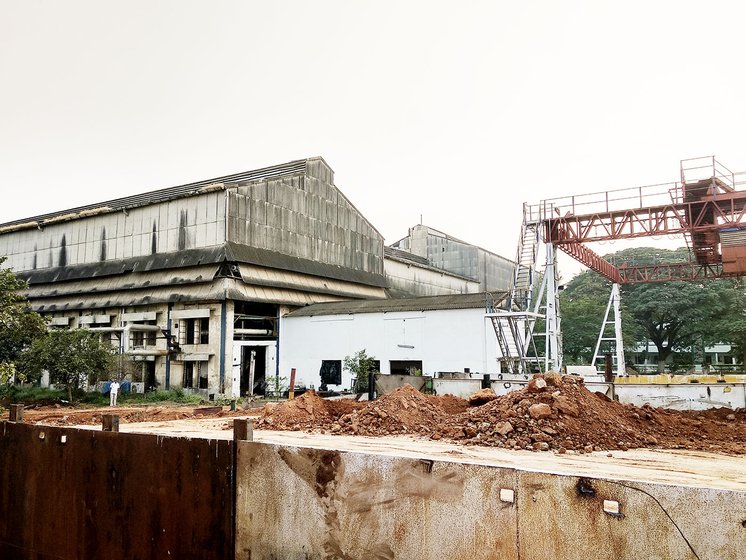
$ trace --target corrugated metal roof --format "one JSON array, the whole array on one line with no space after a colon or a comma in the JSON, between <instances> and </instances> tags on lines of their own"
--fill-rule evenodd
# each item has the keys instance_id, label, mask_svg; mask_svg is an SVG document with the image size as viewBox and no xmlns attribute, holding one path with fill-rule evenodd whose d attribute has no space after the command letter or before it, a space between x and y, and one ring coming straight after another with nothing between
<instances>
[{"instance_id":1,"label":"corrugated metal roof","mask_svg":"<svg viewBox=\"0 0 746 560\"><path fill-rule=\"evenodd\" d=\"M241 263L239 267L241 276L245 284L253 286L261 286L322 294L355 298L385 298L385 291L381 288L355 283L351 283L330 278L313 276L286 270L280 270Z\"/></svg>"},{"instance_id":2,"label":"corrugated metal roof","mask_svg":"<svg viewBox=\"0 0 746 560\"><path fill-rule=\"evenodd\" d=\"M384 246L384 255L387 257L392 258L406 262L410 262L427 266L430 266L428 259L412 253L403 250L388 246Z\"/></svg>"},{"instance_id":3,"label":"corrugated metal roof","mask_svg":"<svg viewBox=\"0 0 746 560\"><path fill-rule=\"evenodd\" d=\"M101 209L108 211L122 210L199 194L201 188L217 183L231 184L246 182L254 180L305 173L308 160L297 160L291 162L215 178L147 192L135 195L60 211L12 221L0 224L0 228L32 222L40 222L52 218Z\"/></svg>"},{"instance_id":4,"label":"corrugated metal roof","mask_svg":"<svg viewBox=\"0 0 746 560\"><path fill-rule=\"evenodd\" d=\"M386 286L385 278L381 275L353 269L290 256L268 250L231 243L218 246L167 253L163 253L127 259L26 271L17 274L32 285L54 283L92 278L101 278L129 273L178 269L186 267L229 261L254 264L283 271L293 271L322 278L338 280L382 288Z\"/></svg>"},{"instance_id":5,"label":"corrugated metal roof","mask_svg":"<svg viewBox=\"0 0 746 560\"><path fill-rule=\"evenodd\" d=\"M288 317L300 317L364 313L380 313L437 310L484 308L486 303L486 293L481 292L472 294L458 294L438 296L432 296L386 300L365 300L327 303L321 303L305 307L287 314ZM492 293L497 303L507 298L508 292Z\"/></svg>"},{"instance_id":6,"label":"corrugated metal roof","mask_svg":"<svg viewBox=\"0 0 746 560\"><path fill-rule=\"evenodd\" d=\"M384 252L385 258L405 264L415 266L419 268L432 271L442 275L450 276L456 278L462 279L470 282L479 283L477 279L466 276L431 265L427 259L402 250L389 247L384 247Z\"/></svg>"}]
</instances>

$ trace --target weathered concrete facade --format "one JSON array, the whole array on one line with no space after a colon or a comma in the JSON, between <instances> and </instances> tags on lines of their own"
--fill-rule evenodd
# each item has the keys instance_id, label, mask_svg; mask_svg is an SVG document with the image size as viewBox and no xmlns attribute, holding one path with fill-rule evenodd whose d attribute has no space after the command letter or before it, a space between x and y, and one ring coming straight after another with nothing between
<instances>
[{"instance_id":1,"label":"weathered concrete facade","mask_svg":"<svg viewBox=\"0 0 746 560\"><path fill-rule=\"evenodd\" d=\"M50 318L53 328L91 328L142 362L145 386L175 387L183 386L208 393L244 394L260 387L267 374L275 371L279 314L305 304L354 298L385 298L383 238L334 185L333 170L320 158L313 158L12 222L0 225L0 254L8 257L7 264L30 283L28 294L34 308ZM163 331L174 338L181 349L169 352ZM253 363L254 383L246 378Z\"/></svg>"},{"instance_id":2,"label":"weathered concrete facade","mask_svg":"<svg viewBox=\"0 0 746 560\"><path fill-rule=\"evenodd\" d=\"M393 248L403 250L425 258L431 266L479 281L479 291L503 291L510 290L512 285L515 263L510 260L479 247L455 238L435 229L420 224L410 228L407 236L391 245Z\"/></svg>"}]
</instances>

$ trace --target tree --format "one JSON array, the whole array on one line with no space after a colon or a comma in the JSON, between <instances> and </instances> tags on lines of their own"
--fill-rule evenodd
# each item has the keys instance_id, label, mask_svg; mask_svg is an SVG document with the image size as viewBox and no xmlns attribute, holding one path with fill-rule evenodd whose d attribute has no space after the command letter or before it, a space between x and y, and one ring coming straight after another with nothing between
<instances>
[{"instance_id":1,"label":"tree","mask_svg":"<svg viewBox=\"0 0 746 560\"><path fill-rule=\"evenodd\" d=\"M0 383L7 383L15 377L16 371L15 363L34 340L44 335L46 331L46 325L44 319L37 313L32 310L27 299L21 292L27 287L27 283L17 278L10 268L0 268ZM0 265L6 261L5 257L0 257Z\"/></svg>"},{"instance_id":2,"label":"tree","mask_svg":"<svg viewBox=\"0 0 746 560\"><path fill-rule=\"evenodd\" d=\"M352 357L347 355L344 359L344 369L349 371L356 376L353 388L353 392L360 393L367 391L369 387L369 374L373 371L375 358L372 356L368 356L365 349L353 353Z\"/></svg>"},{"instance_id":3,"label":"tree","mask_svg":"<svg viewBox=\"0 0 746 560\"><path fill-rule=\"evenodd\" d=\"M590 364L599 335L604 315L611 291L611 282L595 272L588 270L578 275L569 282L566 289L560 294L560 307L562 316L563 350L567 363ZM623 336L626 348L632 347L641 337L638 326L623 305L622 310L622 320Z\"/></svg>"},{"instance_id":4,"label":"tree","mask_svg":"<svg viewBox=\"0 0 746 560\"><path fill-rule=\"evenodd\" d=\"M23 366L30 374L38 376L44 370L48 371L52 382L66 385L69 400L72 401L72 391L81 388L85 381L92 383L107 376L115 366L114 351L109 343L101 341L98 334L85 330L52 330L43 337L35 340L30 349L24 354Z\"/></svg>"},{"instance_id":5,"label":"tree","mask_svg":"<svg viewBox=\"0 0 746 560\"><path fill-rule=\"evenodd\" d=\"M728 332L724 325L738 298L738 291L731 280L717 280L691 281L626 285L622 287L622 321L626 347L650 340L658 349L659 371L663 371L664 364L673 351L701 347L724 340ZM572 280L564 294L562 307L563 317L564 347L570 359L583 355L584 349L595 345L610 289L610 282L588 270ZM687 261L689 257L688 249L684 248L673 251L646 247L623 250L604 257L618 266Z\"/></svg>"}]
</instances>

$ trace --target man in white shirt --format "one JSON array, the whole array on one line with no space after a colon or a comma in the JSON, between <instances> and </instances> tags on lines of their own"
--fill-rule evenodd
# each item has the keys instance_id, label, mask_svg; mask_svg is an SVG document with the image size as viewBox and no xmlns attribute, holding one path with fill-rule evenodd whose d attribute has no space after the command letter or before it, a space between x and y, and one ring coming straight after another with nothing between
<instances>
[{"instance_id":1,"label":"man in white shirt","mask_svg":"<svg viewBox=\"0 0 746 560\"><path fill-rule=\"evenodd\" d=\"M120 386L119 381L113 380L110 386L110 406L116 406L117 402L118 391Z\"/></svg>"}]
</instances>

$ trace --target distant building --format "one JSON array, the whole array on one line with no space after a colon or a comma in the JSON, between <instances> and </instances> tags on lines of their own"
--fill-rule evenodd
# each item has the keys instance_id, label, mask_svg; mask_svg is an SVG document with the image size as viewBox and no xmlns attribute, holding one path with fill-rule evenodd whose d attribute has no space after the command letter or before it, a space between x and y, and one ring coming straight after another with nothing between
<instances>
[{"instance_id":1,"label":"distant building","mask_svg":"<svg viewBox=\"0 0 746 560\"><path fill-rule=\"evenodd\" d=\"M425 259L430 266L456 274L479 282L479 291L507 291L511 289L515 265L513 261L424 225L416 225L410 229L407 236L391 245L393 249L403 250Z\"/></svg>"}]
</instances>

